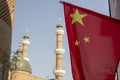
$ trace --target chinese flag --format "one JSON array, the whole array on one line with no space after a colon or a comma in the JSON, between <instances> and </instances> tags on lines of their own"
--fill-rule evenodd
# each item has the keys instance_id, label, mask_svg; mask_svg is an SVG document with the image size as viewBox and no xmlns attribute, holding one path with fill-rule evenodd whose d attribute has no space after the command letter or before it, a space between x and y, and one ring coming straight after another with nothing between
<instances>
[{"instance_id":1,"label":"chinese flag","mask_svg":"<svg viewBox=\"0 0 120 80\"><path fill-rule=\"evenodd\" d=\"M113 80L115 79L115 75L119 61L120 57L120 21L100 14L83 8L78 7L74 5L64 2L63 1L64 6L64 10L66 25L67 34L68 38L70 53L72 69L73 79L76 80Z\"/></svg>"}]
</instances>

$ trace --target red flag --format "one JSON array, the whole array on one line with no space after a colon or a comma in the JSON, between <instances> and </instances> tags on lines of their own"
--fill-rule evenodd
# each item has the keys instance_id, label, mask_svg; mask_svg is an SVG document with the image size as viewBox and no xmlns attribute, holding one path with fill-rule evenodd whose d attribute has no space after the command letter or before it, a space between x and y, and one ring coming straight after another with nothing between
<instances>
[{"instance_id":1,"label":"red flag","mask_svg":"<svg viewBox=\"0 0 120 80\"><path fill-rule=\"evenodd\" d=\"M63 2L64 6L65 22L66 20L66 27L68 39L69 44L71 61L73 78L75 80L114 80L115 74L118 64L120 57L120 21L97 13L86 9L81 8L71 4Z\"/></svg>"}]
</instances>

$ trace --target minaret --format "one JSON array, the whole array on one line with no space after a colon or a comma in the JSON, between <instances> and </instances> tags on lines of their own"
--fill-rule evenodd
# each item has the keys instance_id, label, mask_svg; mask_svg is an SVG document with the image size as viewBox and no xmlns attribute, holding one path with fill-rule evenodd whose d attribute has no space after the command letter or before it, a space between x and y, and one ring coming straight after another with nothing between
<instances>
[{"instance_id":1,"label":"minaret","mask_svg":"<svg viewBox=\"0 0 120 80\"><path fill-rule=\"evenodd\" d=\"M23 39L22 39L19 44L19 48L17 49L16 53L12 59L10 59L10 67L9 76L7 80L28 80L31 79L27 77L30 76L31 76L32 72L32 70L29 62L27 58L25 60L23 53Z\"/></svg>"},{"instance_id":2,"label":"minaret","mask_svg":"<svg viewBox=\"0 0 120 80\"><path fill-rule=\"evenodd\" d=\"M28 32L26 30L25 36L24 34L22 41L23 39L22 43L23 41L23 55L24 59L29 60L28 57L28 47L30 43L29 36L28 37Z\"/></svg>"},{"instance_id":3,"label":"minaret","mask_svg":"<svg viewBox=\"0 0 120 80\"><path fill-rule=\"evenodd\" d=\"M57 80L63 80L63 78L66 72L65 71L64 69L63 71L63 55L65 51L63 48L62 43L62 37L64 33L63 27L61 23L61 19L59 19L59 22L57 26L56 27L56 40L57 38L56 45L55 53L56 55L56 68L54 72L56 79Z\"/></svg>"}]
</instances>

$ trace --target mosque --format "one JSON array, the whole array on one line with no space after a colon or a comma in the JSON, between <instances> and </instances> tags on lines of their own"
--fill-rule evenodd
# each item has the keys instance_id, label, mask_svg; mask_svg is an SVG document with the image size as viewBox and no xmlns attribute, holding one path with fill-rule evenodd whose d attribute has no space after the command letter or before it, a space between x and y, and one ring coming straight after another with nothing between
<instances>
[{"instance_id":1,"label":"mosque","mask_svg":"<svg viewBox=\"0 0 120 80\"><path fill-rule=\"evenodd\" d=\"M35 76L32 76L32 69L30 64L29 59L27 55L28 55L28 47L30 43L30 40L27 32L20 41L18 49L17 49L15 54L13 58L10 59L10 69L9 66L9 60L11 48L12 33L14 20L15 4L16 0L0 0L0 80L63 80L63 78L66 72L63 69L63 65L62 67L63 61L63 55L65 51L63 48L62 43L62 38L64 31L61 22L58 23L56 27L56 47L55 51L56 57L56 67L54 72L55 78L56 79L47 79ZM112 17L119 18L120 18L119 12L119 5L118 6L118 7L114 8L114 5L113 7L111 11L112 11ZM116 0L118 1L117 3L119 4L119 2L120 1ZM117 75L116 78L115 80L117 80ZM114 4L113 2L110 3ZM115 10L113 9L117 9ZM9 75L8 73L9 71Z\"/></svg>"},{"instance_id":2,"label":"mosque","mask_svg":"<svg viewBox=\"0 0 120 80\"><path fill-rule=\"evenodd\" d=\"M64 31L61 23L60 21L56 27L56 47L55 51L56 57L56 67L54 71L55 79L49 79L41 78L36 76L32 76L32 69L29 61L28 54L28 47L30 43L30 39L29 38L28 33L25 34L21 40L19 44L19 46L15 53L14 57L9 60L11 51L10 48L11 50L12 33L14 20L15 4L16 0L0 0L0 80L63 80L63 78L66 72L64 71L62 66L63 62L62 63L63 55L65 51L63 48L62 43L62 38ZM10 61L10 66L9 64Z\"/></svg>"},{"instance_id":3,"label":"mosque","mask_svg":"<svg viewBox=\"0 0 120 80\"><path fill-rule=\"evenodd\" d=\"M63 48L62 43L62 37L64 32L61 22L61 20L59 20L59 22L56 27L56 47L55 51L56 57L56 68L54 72L55 78L56 79L47 79L34 76L32 76L32 71L28 56L28 47L30 43L30 39L29 38L28 33L25 33L25 34L21 40L20 41L19 46L14 56L10 61L10 68L9 73L8 80L63 80L63 78L66 72L65 71L64 69L63 71L62 63L63 55L65 51Z\"/></svg>"}]
</instances>

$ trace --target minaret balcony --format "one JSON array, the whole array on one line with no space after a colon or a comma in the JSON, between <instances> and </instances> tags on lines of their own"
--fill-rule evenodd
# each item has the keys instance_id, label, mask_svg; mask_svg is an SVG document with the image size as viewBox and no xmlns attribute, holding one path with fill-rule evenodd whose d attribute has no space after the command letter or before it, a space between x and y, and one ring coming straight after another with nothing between
<instances>
[{"instance_id":1,"label":"minaret balcony","mask_svg":"<svg viewBox=\"0 0 120 80\"><path fill-rule=\"evenodd\" d=\"M61 48L56 48L55 51L56 55L59 54L63 55L65 53L65 49Z\"/></svg>"},{"instance_id":2,"label":"minaret balcony","mask_svg":"<svg viewBox=\"0 0 120 80\"><path fill-rule=\"evenodd\" d=\"M54 72L55 76L59 76L64 77L64 76L66 73L66 71L64 70L55 70Z\"/></svg>"},{"instance_id":3,"label":"minaret balcony","mask_svg":"<svg viewBox=\"0 0 120 80\"><path fill-rule=\"evenodd\" d=\"M56 34L60 34L63 35L64 34L64 30L62 28L58 28L57 27Z\"/></svg>"},{"instance_id":4,"label":"minaret balcony","mask_svg":"<svg viewBox=\"0 0 120 80\"><path fill-rule=\"evenodd\" d=\"M28 40L23 40L23 44L29 45L30 43L30 41Z\"/></svg>"}]
</instances>

